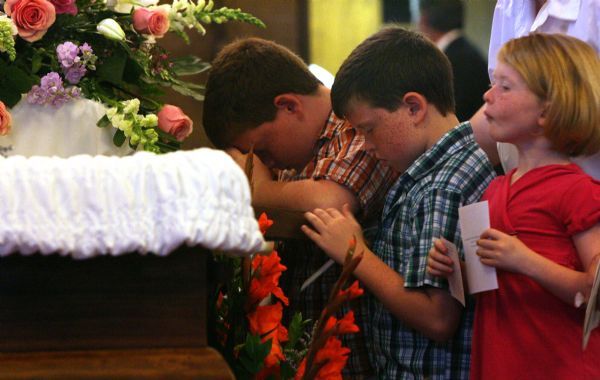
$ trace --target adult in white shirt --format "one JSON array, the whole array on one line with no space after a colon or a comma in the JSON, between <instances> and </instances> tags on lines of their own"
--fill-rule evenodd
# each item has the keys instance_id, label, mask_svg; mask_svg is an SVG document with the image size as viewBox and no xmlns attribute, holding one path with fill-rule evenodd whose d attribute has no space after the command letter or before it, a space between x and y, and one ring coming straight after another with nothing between
<instances>
[{"instance_id":1,"label":"adult in white shirt","mask_svg":"<svg viewBox=\"0 0 600 380\"><path fill-rule=\"evenodd\" d=\"M492 25L488 61L488 69L491 79L496 63L496 56L499 49L508 40L526 35L533 32L567 34L583 40L593 47L600 53L600 0L498 0L495 8ZM516 149L513 145L505 143L496 143L489 135L489 125L484 114L483 106L473 117L471 121L477 141L486 152L495 165L501 163L506 173L516 166L518 161L518 154ZM582 169L595 178L600 180L600 153L586 157L576 157L572 160L579 165ZM599 113L600 105L595 105Z\"/></svg>"}]
</instances>

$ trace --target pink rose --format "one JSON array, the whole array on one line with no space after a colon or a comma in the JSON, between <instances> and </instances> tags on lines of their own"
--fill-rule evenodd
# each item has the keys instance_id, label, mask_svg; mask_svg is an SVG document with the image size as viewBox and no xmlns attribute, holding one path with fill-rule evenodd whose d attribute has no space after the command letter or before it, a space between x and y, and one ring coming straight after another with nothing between
<instances>
[{"instance_id":1,"label":"pink rose","mask_svg":"<svg viewBox=\"0 0 600 380\"><path fill-rule=\"evenodd\" d=\"M169 29L170 23L166 9L160 7L152 10L145 8L138 8L133 11L133 23L134 29L140 33L149 34L160 39Z\"/></svg>"},{"instance_id":2,"label":"pink rose","mask_svg":"<svg viewBox=\"0 0 600 380\"><path fill-rule=\"evenodd\" d=\"M67 14L76 15L78 11L77 4L76 6L75 0L50 0L51 3L55 6L56 14Z\"/></svg>"},{"instance_id":3,"label":"pink rose","mask_svg":"<svg viewBox=\"0 0 600 380\"><path fill-rule=\"evenodd\" d=\"M1 100L0 103L0 135L4 136L10 132L12 119L10 114Z\"/></svg>"},{"instance_id":4,"label":"pink rose","mask_svg":"<svg viewBox=\"0 0 600 380\"><path fill-rule=\"evenodd\" d=\"M56 15L54 5L48 1L44 0L7 0L4 5L4 9L7 15L11 17L17 28L18 33L20 37L29 42L34 42L42 38L49 28L55 21Z\"/></svg>"},{"instance_id":5,"label":"pink rose","mask_svg":"<svg viewBox=\"0 0 600 380\"><path fill-rule=\"evenodd\" d=\"M186 115L183 112L179 107L166 104L160 111L157 116L158 118L158 127L163 131L174 136L178 141L182 141L191 134L193 127L193 121Z\"/></svg>"}]
</instances>

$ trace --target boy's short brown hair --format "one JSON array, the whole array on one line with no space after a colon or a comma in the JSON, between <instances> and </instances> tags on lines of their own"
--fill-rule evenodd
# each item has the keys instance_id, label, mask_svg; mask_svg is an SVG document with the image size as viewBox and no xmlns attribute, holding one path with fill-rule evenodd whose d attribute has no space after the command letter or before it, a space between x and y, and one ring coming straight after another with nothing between
<instances>
[{"instance_id":1,"label":"boy's short brown hair","mask_svg":"<svg viewBox=\"0 0 600 380\"><path fill-rule=\"evenodd\" d=\"M275 97L285 93L292 93L304 95L316 93L320 83L316 77L310 72L301 58L285 47L274 42L256 38L248 38L233 42L222 49L213 62L207 83L203 111L203 125L208 137L217 148L229 147L232 140L247 130L254 128L265 122L271 121L276 117Z\"/></svg>"},{"instance_id":2,"label":"boy's short brown hair","mask_svg":"<svg viewBox=\"0 0 600 380\"><path fill-rule=\"evenodd\" d=\"M552 143L554 149L570 156L590 155L600 151L600 59L594 49L583 41L566 35L534 33L527 36L508 41L499 51L497 60L512 67L521 75L529 89L547 104L544 129L545 135Z\"/></svg>"},{"instance_id":3,"label":"boy's short brown hair","mask_svg":"<svg viewBox=\"0 0 600 380\"><path fill-rule=\"evenodd\" d=\"M453 91L453 76L449 59L433 43L420 34L397 27L387 27L368 38L359 45L342 64L336 76L331 93L334 112L341 117L346 116L348 104L354 99L367 102L374 107L383 108L389 111L395 111L402 103L403 96L409 92L416 92L425 97L430 104L434 105L441 114L454 113L455 107Z\"/></svg>"}]
</instances>

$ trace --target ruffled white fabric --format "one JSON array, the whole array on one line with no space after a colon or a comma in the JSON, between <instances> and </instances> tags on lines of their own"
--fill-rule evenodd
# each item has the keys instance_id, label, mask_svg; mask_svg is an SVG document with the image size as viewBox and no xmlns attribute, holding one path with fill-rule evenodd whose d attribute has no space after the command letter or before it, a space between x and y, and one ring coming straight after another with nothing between
<instances>
[{"instance_id":1,"label":"ruffled white fabric","mask_svg":"<svg viewBox=\"0 0 600 380\"><path fill-rule=\"evenodd\" d=\"M264 243L252 210L248 183L243 172L228 155L223 152L204 148L192 151L182 151L161 155L141 152L129 157L117 157L81 155L68 158L14 156L6 158L0 157L0 200L0 257L16 251L26 255L39 251L43 254L58 253L79 258L87 258L99 255L117 255L128 252L153 253L164 256L185 242L188 246L201 245L209 249L245 254L258 251Z\"/></svg>"}]
</instances>

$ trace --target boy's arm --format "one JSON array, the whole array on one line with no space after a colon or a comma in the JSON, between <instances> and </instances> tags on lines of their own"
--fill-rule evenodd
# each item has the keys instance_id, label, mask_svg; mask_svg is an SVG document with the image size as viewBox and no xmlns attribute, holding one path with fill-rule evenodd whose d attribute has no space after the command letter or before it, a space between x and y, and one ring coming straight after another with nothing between
<instances>
[{"instance_id":1,"label":"boy's arm","mask_svg":"<svg viewBox=\"0 0 600 380\"><path fill-rule=\"evenodd\" d=\"M345 187L333 181L327 180L319 180L309 179L296 181L284 182L270 180L255 181L253 199L253 205L261 207L267 207L282 208L304 212L310 210L317 208L341 208L344 203L349 204L354 213L360 209L359 203L355 195Z\"/></svg>"},{"instance_id":2,"label":"boy's arm","mask_svg":"<svg viewBox=\"0 0 600 380\"><path fill-rule=\"evenodd\" d=\"M271 171L258 157L254 156L253 165L253 205L257 207L276 208L305 212L317 208L341 208L345 203L349 204L353 212L357 212L360 206L355 194L342 185L333 181L324 179L320 180L309 179L285 182L274 179ZM236 149L228 149L227 153L244 169L247 155Z\"/></svg>"},{"instance_id":3,"label":"boy's arm","mask_svg":"<svg viewBox=\"0 0 600 380\"><path fill-rule=\"evenodd\" d=\"M448 255L448 250L444 243L441 239L435 239L432 247L429 252L427 260L427 271L431 276L442 277L448 279L453 272L453 261ZM466 273L466 265L464 260L459 260L458 266L460 265L462 279L465 296L469 295L468 279Z\"/></svg>"},{"instance_id":4,"label":"boy's arm","mask_svg":"<svg viewBox=\"0 0 600 380\"><path fill-rule=\"evenodd\" d=\"M432 340L442 342L451 338L457 329L462 311L461 305L453 299L448 291L431 287L423 287L416 289L404 288L404 279L401 275L378 258L366 245L363 239L360 226L353 216L348 207L344 207L341 212L334 209L323 210L319 209L306 213L306 217L311 223L315 230L303 225L302 230L331 257L340 264L344 259L348 241L351 236L356 236L357 242L357 251L364 250L364 256L361 262L353 273L377 298L394 316Z\"/></svg>"},{"instance_id":5,"label":"boy's arm","mask_svg":"<svg viewBox=\"0 0 600 380\"><path fill-rule=\"evenodd\" d=\"M489 132L490 126L483 112L484 106L482 106L470 120L474 135L474 137L479 146L484 150L493 166L500 164L500 159L496 141L493 140Z\"/></svg>"},{"instance_id":6,"label":"boy's arm","mask_svg":"<svg viewBox=\"0 0 600 380\"><path fill-rule=\"evenodd\" d=\"M413 289L404 287L404 278L398 273L387 265L369 250L365 249L365 256L353 274L363 283L392 314L409 326L417 330L430 339L439 342L447 341L453 336L459 324L461 314L463 309L459 302L454 299L447 290L430 287L424 287Z\"/></svg>"}]
</instances>

